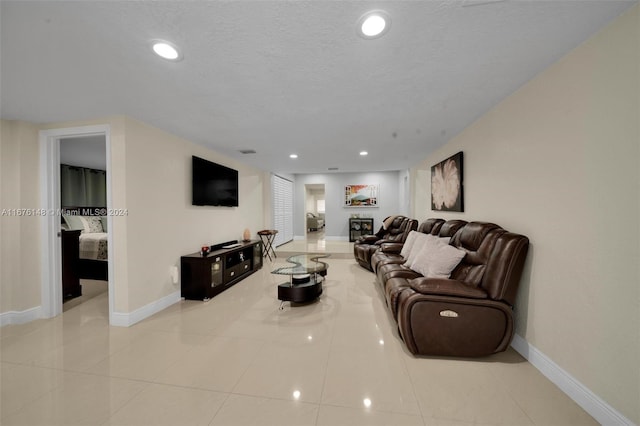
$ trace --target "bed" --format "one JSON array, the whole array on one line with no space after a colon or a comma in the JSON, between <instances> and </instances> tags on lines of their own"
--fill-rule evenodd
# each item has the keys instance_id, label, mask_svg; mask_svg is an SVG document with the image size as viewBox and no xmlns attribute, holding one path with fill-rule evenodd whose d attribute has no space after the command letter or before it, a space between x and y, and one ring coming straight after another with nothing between
<instances>
[{"instance_id":1,"label":"bed","mask_svg":"<svg viewBox=\"0 0 640 426\"><path fill-rule=\"evenodd\" d=\"M67 299L80 296L82 292L79 279L108 280L108 252L107 245L108 235L106 223L106 216L98 216L74 214L63 214L62 231L62 273L63 297ZM78 212L95 212L101 210L90 208L82 208L81 210L73 209L65 209L65 211L73 213Z\"/></svg>"}]
</instances>

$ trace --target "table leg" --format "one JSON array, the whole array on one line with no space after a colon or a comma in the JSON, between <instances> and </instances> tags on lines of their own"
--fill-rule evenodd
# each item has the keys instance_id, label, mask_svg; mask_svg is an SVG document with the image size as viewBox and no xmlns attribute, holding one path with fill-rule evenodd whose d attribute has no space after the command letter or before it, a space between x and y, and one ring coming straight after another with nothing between
<instances>
[{"instance_id":1,"label":"table leg","mask_svg":"<svg viewBox=\"0 0 640 426\"><path fill-rule=\"evenodd\" d=\"M273 247L273 242L275 238L275 235L265 235L263 239L263 241L265 248L265 254L264 256L269 258L270 261L277 257L277 256ZM273 254L273 259L272 257Z\"/></svg>"}]
</instances>

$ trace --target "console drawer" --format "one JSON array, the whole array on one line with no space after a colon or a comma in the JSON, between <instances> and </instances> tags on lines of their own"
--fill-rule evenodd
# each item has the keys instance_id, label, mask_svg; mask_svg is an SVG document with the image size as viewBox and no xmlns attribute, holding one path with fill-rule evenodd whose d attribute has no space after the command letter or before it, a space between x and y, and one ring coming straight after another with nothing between
<instances>
[{"instance_id":1,"label":"console drawer","mask_svg":"<svg viewBox=\"0 0 640 426\"><path fill-rule=\"evenodd\" d=\"M251 271L251 260L246 260L236 265L229 268L225 269L225 284L245 274L246 273Z\"/></svg>"}]
</instances>

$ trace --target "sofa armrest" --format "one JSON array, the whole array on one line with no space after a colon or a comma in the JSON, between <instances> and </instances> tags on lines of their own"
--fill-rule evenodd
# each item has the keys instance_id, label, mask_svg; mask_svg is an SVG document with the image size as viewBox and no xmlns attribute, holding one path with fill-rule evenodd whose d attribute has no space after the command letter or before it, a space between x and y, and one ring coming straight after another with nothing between
<instances>
[{"instance_id":1,"label":"sofa armrest","mask_svg":"<svg viewBox=\"0 0 640 426\"><path fill-rule=\"evenodd\" d=\"M378 239L376 243L377 245L381 245L385 243L399 243L397 240L383 239ZM403 244L403 242L399 242L401 243L399 244Z\"/></svg>"},{"instance_id":2,"label":"sofa armrest","mask_svg":"<svg viewBox=\"0 0 640 426\"><path fill-rule=\"evenodd\" d=\"M456 280L440 278L429 278L421 277L410 280L409 285L415 291L422 294L452 296L479 299L484 299L489 298L487 294L482 288L473 287Z\"/></svg>"},{"instance_id":3,"label":"sofa armrest","mask_svg":"<svg viewBox=\"0 0 640 426\"><path fill-rule=\"evenodd\" d=\"M376 244L379 239L377 236L373 235L365 235L360 237L356 240L356 244L357 243Z\"/></svg>"},{"instance_id":4,"label":"sofa armrest","mask_svg":"<svg viewBox=\"0 0 640 426\"><path fill-rule=\"evenodd\" d=\"M383 252L393 254L398 254L402 251L403 243L393 242L385 242L381 244L380 245L380 250Z\"/></svg>"}]
</instances>

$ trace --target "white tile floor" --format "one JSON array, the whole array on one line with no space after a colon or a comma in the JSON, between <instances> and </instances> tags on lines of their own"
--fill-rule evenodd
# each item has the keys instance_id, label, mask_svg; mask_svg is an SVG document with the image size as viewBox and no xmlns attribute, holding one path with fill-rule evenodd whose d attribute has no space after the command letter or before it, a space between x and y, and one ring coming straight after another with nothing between
<instances>
[{"instance_id":1,"label":"white tile floor","mask_svg":"<svg viewBox=\"0 0 640 426\"><path fill-rule=\"evenodd\" d=\"M371 273L358 266L353 259L341 259L352 250L349 242L311 242L311 238L281 246L277 260L265 263L264 268L208 302L183 301L130 328L108 327L106 293L70 310L57 318L1 328L1 425L488 425L597 425L594 420L513 350L484 359L415 358L405 350ZM276 286L283 278L269 273L277 266L284 266L284 252L305 251L343 253L327 260L330 266L322 297L315 303L278 309Z\"/></svg>"}]
</instances>

